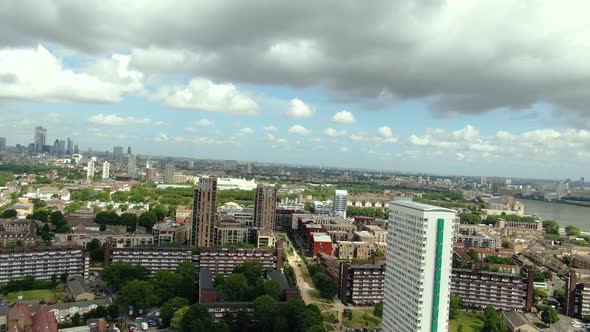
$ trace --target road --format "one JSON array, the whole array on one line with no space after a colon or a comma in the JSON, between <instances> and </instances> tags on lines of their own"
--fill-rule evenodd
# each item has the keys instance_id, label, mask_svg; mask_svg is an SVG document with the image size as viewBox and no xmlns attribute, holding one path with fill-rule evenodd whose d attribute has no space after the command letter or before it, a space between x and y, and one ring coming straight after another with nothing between
<instances>
[{"instance_id":1,"label":"road","mask_svg":"<svg viewBox=\"0 0 590 332\"><path fill-rule=\"evenodd\" d=\"M300 264L304 263L296 252L296 251L292 250L293 254L287 253L288 261L291 267L293 268L296 279L297 286L300 291L302 299L306 305L312 303L312 300L309 291L311 287L305 281L301 269Z\"/></svg>"}]
</instances>

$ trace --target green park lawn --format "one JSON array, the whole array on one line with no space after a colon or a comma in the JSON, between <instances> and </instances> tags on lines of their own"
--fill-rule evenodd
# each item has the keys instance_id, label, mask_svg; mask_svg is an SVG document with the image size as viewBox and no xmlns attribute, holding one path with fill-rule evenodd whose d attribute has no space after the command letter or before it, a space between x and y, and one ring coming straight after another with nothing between
<instances>
[{"instance_id":1,"label":"green park lawn","mask_svg":"<svg viewBox=\"0 0 590 332\"><path fill-rule=\"evenodd\" d=\"M373 308L367 308L369 309L352 310L352 319L349 320L347 317L343 317L343 325L348 327L361 328L377 328L381 327L381 320L373 315ZM367 314L367 318L365 321L365 311Z\"/></svg>"},{"instance_id":2,"label":"green park lawn","mask_svg":"<svg viewBox=\"0 0 590 332\"><path fill-rule=\"evenodd\" d=\"M38 301L42 300L47 301L51 301L54 296L53 291L49 289L41 289L39 290L31 290L22 292L24 301ZM16 303L18 296L21 292L12 292L3 298L5 302Z\"/></svg>"},{"instance_id":3,"label":"green park lawn","mask_svg":"<svg viewBox=\"0 0 590 332\"><path fill-rule=\"evenodd\" d=\"M479 330L483 325L483 318L481 313L474 313L463 311L461 311L456 318L449 321L449 332L455 332L458 330L458 326L461 325L463 326L463 332L474 332Z\"/></svg>"}]
</instances>

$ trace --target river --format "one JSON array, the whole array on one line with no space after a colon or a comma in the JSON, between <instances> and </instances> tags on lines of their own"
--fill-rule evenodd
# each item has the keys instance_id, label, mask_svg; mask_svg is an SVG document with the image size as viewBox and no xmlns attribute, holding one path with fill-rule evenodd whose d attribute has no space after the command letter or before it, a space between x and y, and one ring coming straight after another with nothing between
<instances>
[{"instance_id":1,"label":"river","mask_svg":"<svg viewBox=\"0 0 590 332\"><path fill-rule=\"evenodd\" d=\"M555 220L563 227L569 225L573 225L584 231L590 231L590 207L586 207L574 205L534 200L519 198L514 198L525 205L525 214L535 215L545 220Z\"/></svg>"}]
</instances>

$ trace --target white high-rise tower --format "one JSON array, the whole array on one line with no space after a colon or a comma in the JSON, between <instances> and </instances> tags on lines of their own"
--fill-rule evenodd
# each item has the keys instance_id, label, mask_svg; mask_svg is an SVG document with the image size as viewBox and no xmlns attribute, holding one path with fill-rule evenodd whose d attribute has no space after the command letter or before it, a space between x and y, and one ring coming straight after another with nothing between
<instances>
[{"instance_id":1,"label":"white high-rise tower","mask_svg":"<svg viewBox=\"0 0 590 332\"><path fill-rule=\"evenodd\" d=\"M450 279L452 263L452 240L456 214L454 210L405 200L392 200L389 206L389 221L387 246L383 326L385 332L448 332L448 324L450 289Z\"/></svg>"},{"instance_id":2,"label":"white high-rise tower","mask_svg":"<svg viewBox=\"0 0 590 332\"><path fill-rule=\"evenodd\" d=\"M91 160L87 164L87 179L90 180L94 177L95 173L95 162Z\"/></svg>"},{"instance_id":3,"label":"white high-rise tower","mask_svg":"<svg viewBox=\"0 0 590 332\"><path fill-rule=\"evenodd\" d=\"M347 203L348 194L346 190L336 190L332 208L333 210L333 215L339 216L346 217Z\"/></svg>"},{"instance_id":4,"label":"white high-rise tower","mask_svg":"<svg viewBox=\"0 0 590 332\"><path fill-rule=\"evenodd\" d=\"M110 163L108 161L104 161L102 171L102 179L108 179L110 174Z\"/></svg>"}]
</instances>

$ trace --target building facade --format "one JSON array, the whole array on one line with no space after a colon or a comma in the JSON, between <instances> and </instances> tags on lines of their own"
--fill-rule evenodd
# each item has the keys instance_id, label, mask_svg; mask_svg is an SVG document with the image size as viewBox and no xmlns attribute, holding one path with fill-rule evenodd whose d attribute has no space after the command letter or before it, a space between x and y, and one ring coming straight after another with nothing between
<instances>
[{"instance_id":1,"label":"building facade","mask_svg":"<svg viewBox=\"0 0 590 332\"><path fill-rule=\"evenodd\" d=\"M339 296L342 302L349 303L356 305L372 305L383 302L384 297L385 271L385 263L375 264L353 264L342 262L340 264L338 285L339 291Z\"/></svg>"},{"instance_id":2,"label":"building facade","mask_svg":"<svg viewBox=\"0 0 590 332\"><path fill-rule=\"evenodd\" d=\"M110 163L108 161L104 161L102 171L102 179L108 179L110 176Z\"/></svg>"},{"instance_id":3,"label":"building facade","mask_svg":"<svg viewBox=\"0 0 590 332\"><path fill-rule=\"evenodd\" d=\"M341 216L345 218L346 218L347 207L348 199L348 194L346 190L336 190L334 199L332 207L332 214L336 216Z\"/></svg>"},{"instance_id":4,"label":"building facade","mask_svg":"<svg viewBox=\"0 0 590 332\"><path fill-rule=\"evenodd\" d=\"M199 187L194 190L193 199L192 228L191 244L194 246L203 247L209 247L214 245L215 235L215 230L214 225L216 208L217 178L201 178L199 182Z\"/></svg>"},{"instance_id":5,"label":"building facade","mask_svg":"<svg viewBox=\"0 0 590 332\"><path fill-rule=\"evenodd\" d=\"M11 280L15 280L22 279L27 276L32 276L37 279L46 280L50 279L54 275L58 276L65 273L71 276L79 276L88 277L89 269L89 256L83 251L81 246L53 246L49 247L22 248L10 249L0 249L0 283L5 283Z\"/></svg>"},{"instance_id":6,"label":"building facade","mask_svg":"<svg viewBox=\"0 0 590 332\"><path fill-rule=\"evenodd\" d=\"M390 332L448 332L448 323L450 288L450 280L452 261L452 241L454 224L456 220L455 210L404 200L392 200L389 205L389 224L386 263L386 274L383 325L384 330Z\"/></svg>"},{"instance_id":7,"label":"building facade","mask_svg":"<svg viewBox=\"0 0 590 332\"><path fill-rule=\"evenodd\" d=\"M274 231L276 222L277 189L273 186L266 186L258 185L256 191L254 214L254 221L257 228Z\"/></svg>"},{"instance_id":8,"label":"building facade","mask_svg":"<svg viewBox=\"0 0 590 332\"><path fill-rule=\"evenodd\" d=\"M236 248L203 248L199 256L198 265L200 269L208 269L213 277L220 275L228 276L232 273L234 268L241 265L245 262L252 261L260 262L264 270L265 269L280 271L282 267L281 257L282 253L282 246L277 243L277 249L258 248L254 249Z\"/></svg>"},{"instance_id":9,"label":"building facade","mask_svg":"<svg viewBox=\"0 0 590 332\"><path fill-rule=\"evenodd\" d=\"M187 261L192 262L192 251L190 247L143 247L117 248L107 243L105 247L105 258L104 263L105 267L115 262L120 261L137 265L143 266L149 269L152 275L161 270L165 270L174 271L183 262Z\"/></svg>"},{"instance_id":10,"label":"building facade","mask_svg":"<svg viewBox=\"0 0 590 332\"><path fill-rule=\"evenodd\" d=\"M164 181L167 183L174 183L175 167L175 165L171 164L169 164L165 166L164 175Z\"/></svg>"}]
</instances>

